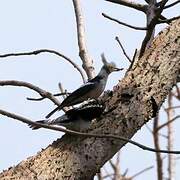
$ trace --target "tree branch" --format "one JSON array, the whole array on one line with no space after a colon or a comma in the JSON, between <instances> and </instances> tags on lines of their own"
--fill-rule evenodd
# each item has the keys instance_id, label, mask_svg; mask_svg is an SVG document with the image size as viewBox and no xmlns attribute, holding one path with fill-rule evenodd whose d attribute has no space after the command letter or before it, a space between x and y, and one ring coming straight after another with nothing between
<instances>
[{"instance_id":1,"label":"tree branch","mask_svg":"<svg viewBox=\"0 0 180 180\"><path fill-rule=\"evenodd\" d=\"M37 55L41 53L49 53L54 54L65 59L67 61L79 72L82 78L83 82L86 82L86 79L84 74L80 67L69 58L66 56L54 50L46 49L41 49L37 50L28 52L16 53L2 54L1 53L0 58L4 58L14 56L26 56L33 55Z\"/></svg>"},{"instance_id":2,"label":"tree branch","mask_svg":"<svg viewBox=\"0 0 180 180\"><path fill-rule=\"evenodd\" d=\"M123 53L130 63L132 62L132 61L128 55L127 54L122 44L117 36L115 38L116 42L117 41L123 52Z\"/></svg>"},{"instance_id":3,"label":"tree branch","mask_svg":"<svg viewBox=\"0 0 180 180\"><path fill-rule=\"evenodd\" d=\"M178 0L168 5L164 6L164 10L165 9L172 7L177 4L180 3L180 0Z\"/></svg>"},{"instance_id":4,"label":"tree branch","mask_svg":"<svg viewBox=\"0 0 180 180\"><path fill-rule=\"evenodd\" d=\"M168 111L170 109L176 109L180 108L180 106L174 106L166 108L163 110ZM173 95L173 94L172 93L172 95Z\"/></svg>"},{"instance_id":5,"label":"tree branch","mask_svg":"<svg viewBox=\"0 0 180 180\"><path fill-rule=\"evenodd\" d=\"M27 100L36 101L40 101L45 99L46 97L37 98L33 98L27 97ZM52 94L54 95L52 96L62 96L71 94L72 93L65 92L63 93Z\"/></svg>"},{"instance_id":6,"label":"tree branch","mask_svg":"<svg viewBox=\"0 0 180 180\"><path fill-rule=\"evenodd\" d=\"M174 179L175 177L175 161L174 156L173 156L169 154L168 155L168 179ZM174 140L173 135L173 124L171 123L167 123L167 131L168 129L167 138L167 148L168 150L172 150L173 148L173 144ZM170 108L167 112L166 110L167 116L167 120L168 122L172 122L173 116L174 112L172 108ZM172 107L172 95L173 94L169 93L168 98L168 107Z\"/></svg>"},{"instance_id":7,"label":"tree branch","mask_svg":"<svg viewBox=\"0 0 180 180\"><path fill-rule=\"evenodd\" d=\"M59 89L61 93L63 93L67 91L65 90L64 89L62 83L58 83ZM62 108L64 112L65 112L71 108L72 107L66 107ZM67 95L66 93L63 97L64 100L67 96L65 95Z\"/></svg>"},{"instance_id":8,"label":"tree branch","mask_svg":"<svg viewBox=\"0 0 180 180\"><path fill-rule=\"evenodd\" d=\"M146 34L141 46L139 55L139 59L144 53L146 48L150 47L152 41L154 37L155 29L156 24L158 24L159 18L160 17L165 5L166 4L168 0L162 0L160 6L158 10L157 11L156 4L156 0L152 0L152 2L150 1L151 3L149 4L146 16L147 16L147 25L148 31L147 29Z\"/></svg>"},{"instance_id":9,"label":"tree branch","mask_svg":"<svg viewBox=\"0 0 180 180\"><path fill-rule=\"evenodd\" d=\"M153 166L149 166L151 167L148 167L144 169L130 177L132 179L133 179L147 171L151 170L151 169L155 167Z\"/></svg>"},{"instance_id":10,"label":"tree branch","mask_svg":"<svg viewBox=\"0 0 180 180\"><path fill-rule=\"evenodd\" d=\"M66 133L71 135L75 135L87 137L104 138L110 138L119 140L123 141L128 142L131 144L136 146L144 150L146 150L152 152L170 153L176 154L180 154L180 151L174 151L160 150L156 150L152 148L146 146L136 142L136 141L131 140L124 137L119 136L110 134L99 134L85 133L76 131L68 130L70 129L65 129L63 128L50 125L43 124L36 122L32 121L29 119L13 113L11 113L7 111L0 109L0 114L22 122L27 124L30 125L34 125L38 127L45 128L51 130L53 130Z\"/></svg>"},{"instance_id":11,"label":"tree branch","mask_svg":"<svg viewBox=\"0 0 180 180\"><path fill-rule=\"evenodd\" d=\"M147 8L147 5L143 4L136 3L128 0L104 0L112 3L114 3L125 6L131 8L135 9L139 11L141 11L145 13Z\"/></svg>"},{"instance_id":12,"label":"tree branch","mask_svg":"<svg viewBox=\"0 0 180 180\"><path fill-rule=\"evenodd\" d=\"M158 127L156 130L157 132L161 130L161 129L165 127L169 124L173 122L177 119L180 118L180 115L177 115L177 116L163 124L159 126Z\"/></svg>"},{"instance_id":13,"label":"tree branch","mask_svg":"<svg viewBox=\"0 0 180 180\"><path fill-rule=\"evenodd\" d=\"M88 51L85 38L85 28L84 19L80 3L81 3L80 0L73 0L73 4L76 18L77 29L77 33L79 49L79 55L83 63L83 67L86 72L88 79L92 79L95 75L93 64L92 58L90 56L88 52Z\"/></svg>"},{"instance_id":14,"label":"tree branch","mask_svg":"<svg viewBox=\"0 0 180 180\"><path fill-rule=\"evenodd\" d=\"M41 97L46 98L50 100L55 104L58 106L60 105L60 103L51 93L40 88L30 83L21 81L11 80L3 80L5 81L0 81L0 86L14 86L25 87L35 91L41 95L39 96L43 96Z\"/></svg>"},{"instance_id":15,"label":"tree branch","mask_svg":"<svg viewBox=\"0 0 180 180\"><path fill-rule=\"evenodd\" d=\"M104 13L102 13L102 16L108 19L118 23L119 24L123 25L130 28L137 30L147 30L147 28L145 27L139 27L130 25L126 23L120 21L116 19L111 17Z\"/></svg>"},{"instance_id":16,"label":"tree branch","mask_svg":"<svg viewBox=\"0 0 180 180\"><path fill-rule=\"evenodd\" d=\"M166 98L176 81L179 74L180 61L179 60L180 54L179 50L180 46L178 39L180 30L180 20L176 20L156 37L153 42L151 48L146 51L142 57L137 62L133 70L128 72L127 76L119 81L111 95L105 93L103 100L106 104L107 110L111 110L101 120L99 119L92 124L92 128L88 131L94 134L99 134L104 135L115 134L119 137L120 135L130 140L138 130L154 116ZM71 136L67 134L40 152L35 156L31 157L8 170L0 174L0 179L3 177L10 177L16 179L19 177L26 179L31 177L42 179L48 176L49 179L63 179L67 178L76 179L92 179L99 169L120 149L125 145L125 141L112 138L86 138L82 136ZM31 171L27 174L29 167Z\"/></svg>"},{"instance_id":17,"label":"tree branch","mask_svg":"<svg viewBox=\"0 0 180 180\"><path fill-rule=\"evenodd\" d=\"M153 127L153 138L155 149L158 150L160 149L160 142L157 129L159 124L159 115L158 115L154 118ZM159 180L163 180L163 162L161 154L158 152L156 152L156 161L157 175L157 179Z\"/></svg>"},{"instance_id":18,"label":"tree branch","mask_svg":"<svg viewBox=\"0 0 180 180\"><path fill-rule=\"evenodd\" d=\"M64 90L62 83L59 82L58 84L60 92L61 92L62 95L63 93L63 98L64 100L67 96L67 94L66 90Z\"/></svg>"},{"instance_id":19,"label":"tree branch","mask_svg":"<svg viewBox=\"0 0 180 180\"><path fill-rule=\"evenodd\" d=\"M180 16L178 16L168 19L163 19L165 20L160 19L158 20L158 24L165 23L170 23L175 20L180 18Z\"/></svg>"}]
</instances>

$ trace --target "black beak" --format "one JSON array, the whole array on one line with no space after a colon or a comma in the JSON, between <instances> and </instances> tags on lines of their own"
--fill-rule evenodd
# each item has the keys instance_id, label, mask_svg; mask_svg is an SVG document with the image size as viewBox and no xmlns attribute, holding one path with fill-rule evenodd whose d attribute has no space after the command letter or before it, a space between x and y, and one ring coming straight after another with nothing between
<instances>
[{"instance_id":1,"label":"black beak","mask_svg":"<svg viewBox=\"0 0 180 180\"><path fill-rule=\"evenodd\" d=\"M125 68L114 68L114 71L120 71L124 69Z\"/></svg>"}]
</instances>

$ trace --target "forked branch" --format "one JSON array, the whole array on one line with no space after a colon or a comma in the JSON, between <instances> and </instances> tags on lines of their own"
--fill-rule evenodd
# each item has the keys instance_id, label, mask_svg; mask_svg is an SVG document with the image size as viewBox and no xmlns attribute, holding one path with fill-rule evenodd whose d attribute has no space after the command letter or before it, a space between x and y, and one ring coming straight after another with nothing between
<instances>
[{"instance_id":1,"label":"forked branch","mask_svg":"<svg viewBox=\"0 0 180 180\"><path fill-rule=\"evenodd\" d=\"M3 80L5 81L0 81L0 86L11 86L24 87L28 88L37 92L37 94L38 92L41 97L42 95L42 98L46 98L52 101L54 104L59 105L60 105L60 101L59 103L58 99L56 99L54 95L49 92L44 90L40 88L39 87L27 82L22 81L10 80Z\"/></svg>"}]
</instances>

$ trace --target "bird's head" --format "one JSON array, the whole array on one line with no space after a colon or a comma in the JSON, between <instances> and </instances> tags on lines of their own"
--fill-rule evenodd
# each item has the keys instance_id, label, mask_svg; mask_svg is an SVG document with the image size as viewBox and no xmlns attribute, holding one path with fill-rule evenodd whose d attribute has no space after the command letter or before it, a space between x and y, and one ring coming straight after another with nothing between
<instances>
[{"instance_id":1,"label":"bird's head","mask_svg":"<svg viewBox=\"0 0 180 180\"><path fill-rule=\"evenodd\" d=\"M123 68L117 68L116 64L113 62L109 62L111 63L107 62L107 61L103 53L101 56L103 64L104 64L103 67L109 75L111 73L113 72L123 70Z\"/></svg>"}]
</instances>

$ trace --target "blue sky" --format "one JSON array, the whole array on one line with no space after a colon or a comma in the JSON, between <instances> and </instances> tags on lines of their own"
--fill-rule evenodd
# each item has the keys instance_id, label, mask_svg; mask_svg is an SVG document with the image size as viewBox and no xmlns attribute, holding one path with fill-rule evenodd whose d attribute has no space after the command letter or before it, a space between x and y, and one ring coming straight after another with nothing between
<instances>
[{"instance_id":1,"label":"blue sky","mask_svg":"<svg viewBox=\"0 0 180 180\"><path fill-rule=\"evenodd\" d=\"M18 0L14 1L8 0L4 1L0 0L0 20L1 24L0 33L0 54L15 52L22 52L45 48L57 50L71 58L81 66L81 61L78 55L75 18L71 0L54 1L42 0L35 1L35 0L28 1ZM89 0L83 1L83 8L86 24L87 40L87 44L90 54L94 61L96 72L98 72L102 64L100 59L100 55L103 51L109 61L114 61L118 67L122 67L127 68L129 64L123 55L117 43L114 39L118 35L127 52L131 57L135 49L140 47L144 34L142 31L137 31L124 27L105 19L101 15L102 12L123 21L136 26L145 26L145 18L144 14L131 9L108 3L104 1ZM0 78L3 80L16 80L27 81L53 93L58 93L58 82L63 83L64 88L70 91L74 90L82 84L81 77L75 69L63 59L46 53L35 56L9 57L11 58L0 59L0 67L1 65ZM32 131L28 126L24 124L0 115L0 135L1 139L0 162L0 170L5 169L35 154L50 143L62 135L61 133L45 130ZM53 104L47 100L40 102L35 102L27 101L25 97L38 97L38 94L28 89L11 87L0 87L0 108L19 114L34 120L42 119L50 110L54 108ZM155 157L153 153L149 152L145 152L131 145L126 145L122 150L122 155L121 159L122 163L122 172L129 168L129 176L155 163ZM145 126L132 138L149 146L153 146L151 134L147 130ZM110 76L106 89L111 89L123 76L125 72L115 73ZM179 6L165 12L168 17L178 15L179 11ZM138 177L142 179L151 177L152 180L155 176L153 169ZM179 128L175 128L175 147L180 149L180 143L177 142L178 132ZM176 169L180 168L180 163L177 161ZM175 122L175 127L180 127L179 122ZM135 167L133 162L138 162ZM161 26L157 29L161 29L165 26ZM167 148L164 142L163 148ZM180 175L178 171L176 177Z\"/></svg>"}]
</instances>

